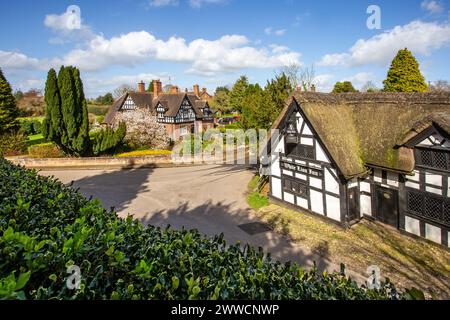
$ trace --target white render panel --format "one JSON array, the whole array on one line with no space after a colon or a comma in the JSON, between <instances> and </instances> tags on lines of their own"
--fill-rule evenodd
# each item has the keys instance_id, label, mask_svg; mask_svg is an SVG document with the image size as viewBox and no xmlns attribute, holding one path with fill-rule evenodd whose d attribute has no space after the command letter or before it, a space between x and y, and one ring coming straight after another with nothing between
<instances>
[{"instance_id":1,"label":"white render panel","mask_svg":"<svg viewBox=\"0 0 450 320\"><path fill-rule=\"evenodd\" d=\"M275 148L274 152L276 153L280 152L278 153L284 153L285 149L284 151L284 138L285 137L281 136L278 143Z\"/></svg>"},{"instance_id":2,"label":"white render panel","mask_svg":"<svg viewBox=\"0 0 450 320\"><path fill-rule=\"evenodd\" d=\"M270 175L274 176L281 177L281 173L279 156L276 154L272 154L271 156L271 160Z\"/></svg>"},{"instance_id":3,"label":"white render panel","mask_svg":"<svg viewBox=\"0 0 450 320\"><path fill-rule=\"evenodd\" d=\"M416 171L416 169L410 177L410 175L406 176L407 179L413 181L420 182L420 176L419 171Z\"/></svg>"},{"instance_id":4,"label":"white render panel","mask_svg":"<svg viewBox=\"0 0 450 320\"><path fill-rule=\"evenodd\" d=\"M302 180L306 181L307 180L307 176L303 174L295 173L295 177Z\"/></svg>"},{"instance_id":5,"label":"white render panel","mask_svg":"<svg viewBox=\"0 0 450 320\"><path fill-rule=\"evenodd\" d=\"M326 191L336 194L339 194L339 184L330 172L326 169L324 171L325 183L325 187ZM335 172L334 168L333 171Z\"/></svg>"},{"instance_id":6,"label":"white render panel","mask_svg":"<svg viewBox=\"0 0 450 320\"><path fill-rule=\"evenodd\" d=\"M305 135L313 135L312 131L310 129L307 123L305 123L304 128L302 134Z\"/></svg>"},{"instance_id":7,"label":"white render panel","mask_svg":"<svg viewBox=\"0 0 450 320\"><path fill-rule=\"evenodd\" d=\"M442 177L443 176L434 174L426 173L425 176L425 180L427 184L430 184L442 187Z\"/></svg>"},{"instance_id":8,"label":"white render panel","mask_svg":"<svg viewBox=\"0 0 450 320\"><path fill-rule=\"evenodd\" d=\"M429 140L427 137L426 139L424 139L421 143L420 141L419 145L426 146L433 146L433 145Z\"/></svg>"},{"instance_id":9,"label":"white render panel","mask_svg":"<svg viewBox=\"0 0 450 320\"><path fill-rule=\"evenodd\" d=\"M298 131L300 131L303 121L304 121L299 112L296 113L297 123L297 127Z\"/></svg>"},{"instance_id":10,"label":"white render panel","mask_svg":"<svg viewBox=\"0 0 450 320\"><path fill-rule=\"evenodd\" d=\"M441 189L431 187L427 186L426 187L426 191L432 193L440 195L442 195L442 193L443 193Z\"/></svg>"},{"instance_id":11,"label":"white render panel","mask_svg":"<svg viewBox=\"0 0 450 320\"><path fill-rule=\"evenodd\" d=\"M316 158L319 162L320 161L328 163L330 162L324 151L318 142L317 144L316 142Z\"/></svg>"},{"instance_id":12,"label":"white render panel","mask_svg":"<svg viewBox=\"0 0 450 320\"><path fill-rule=\"evenodd\" d=\"M303 165L306 165L306 161L299 160L295 160L295 163Z\"/></svg>"},{"instance_id":13,"label":"white render panel","mask_svg":"<svg viewBox=\"0 0 450 320\"><path fill-rule=\"evenodd\" d=\"M410 233L420 236L420 221L417 219L407 216L405 216L405 230Z\"/></svg>"},{"instance_id":14,"label":"white render panel","mask_svg":"<svg viewBox=\"0 0 450 320\"><path fill-rule=\"evenodd\" d=\"M370 193L371 191L371 187L370 183L362 181L360 183L360 191L362 191Z\"/></svg>"},{"instance_id":15,"label":"white render panel","mask_svg":"<svg viewBox=\"0 0 450 320\"><path fill-rule=\"evenodd\" d=\"M374 169L374 181L377 182L382 183L382 174L381 170L377 169Z\"/></svg>"},{"instance_id":16,"label":"white render panel","mask_svg":"<svg viewBox=\"0 0 450 320\"><path fill-rule=\"evenodd\" d=\"M387 183L388 185L398 187L399 185L399 181L398 174L390 172L387 172Z\"/></svg>"},{"instance_id":17,"label":"white render panel","mask_svg":"<svg viewBox=\"0 0 450 320\"><path fill-rule=\"evenodd\" d=\"M290 194L291 193L284 192L284 200L292 204L295 204L294 195Z\"/></svg>"},{"instance_id":18,"label":"white render panel","mask_svg":"<svg viewBox=\"0 0 450 320\"><path fill-rule=\"evenodd\" d=\"M348 184L348 187L349 189L354 188L358 186L358 182L356 178L353 178L355 179L350 180Z\"/></svg>"},{"instance_id":19,"label":"white render panel","mask_svg":"<svg viewBox=\"0 0 450 320\"><path fill-rule=\"evenodd\" d=\"M308 210L308 200L300 197L296 197L297 205L298 206L303 208L307 210Z\"/></svg>"},{"instance_id":20,"label":"white render panel","mask_svg":"<svg viewBox=\"0 0 450 320\"><path fill-rule=\"evenodd\" d=\"M282 199L282 190L281 179L273 177L271 177L271 190L272 196L273 196L279 199Z\"/></svg>"},{"instance_id":21,"label":"white render panel","mask_svg":"<svg viewBox=\"0 0 450 320\"><path fill-rule=\"evenodd\" d=\"M360 195L360 211L361 215L366 215L371 216L372 214L371 208L372 210L371 203L371 197L367 195Z\"/></svg>"},{"instance_id":22,"label":"white render panel","mask_svg":"<svg viewBox=\"0 0 450 320\"><path fill-rule=\"evenodd\" d=\"M405 186L411 188L418 189L419 191L420 187L420 184L418 183L413 182L409 181L406 181Z\"/></svg>"},{"instance_id":23,"label":"white render panel","mask_svg":"<svg viewBox=\"0 0 450 320\"><path fill-rule=\"evenodd\" d=\"M312 211L322 215L324 214L323 209L323 194L320 192L314 190L310 190L311 212Z\"/></svg>"},{"instance_id":24,"label":"white render panel","mask_svg":"<svg viewBox=\"0 0 450 320\"><path fill-rule=\"evenodd\" d=\"M310 186L316 187L314 188L322 189L322 180L317 178L311 177L310 178L309 182Z\"/></svg>"},{"instance_id":25,"label":"white render panel","mask_svg":"<svg viewBox=\"0 0 450 320\"><path fill-rule=\"evenodd\" d=\"M294 175L295 174L291 171L283 169L282 172L282 173L286 175L291 176L293 177Z\"/></svg>"},{"instance_id":26,"label":"white render panel","mask_svg":"<svg viewBox=\"0 0 450 320\"><path fill-rule=\"evenodd\" d=\"M306 145L313 146L314 143L312 138L303 138L303 136L300 140L300 144Z\"/></svg>"},{"instance_id":27,"label":"white render panel","mask_svg":"<svg viewBox=\"0 0 450 320\"><path fill-rule=\"evenodd\" d=\"M430 240L437 243L441 244L441 229L432 225L426 223L425 226L425 235L426 239Z\"/></svg>"},{"instance_id":28,"label":"white render panel","mask_svg":"<svg viewBox=\"0 0 450 320\"><path fill-rule=\"evenodd\" d=\"M328 217L334 220L339 221L340 221L341 218L340 213L340 200L339 198L328 195L326 195L326 199L327 217Z\"/></svg>"}]
</instances>

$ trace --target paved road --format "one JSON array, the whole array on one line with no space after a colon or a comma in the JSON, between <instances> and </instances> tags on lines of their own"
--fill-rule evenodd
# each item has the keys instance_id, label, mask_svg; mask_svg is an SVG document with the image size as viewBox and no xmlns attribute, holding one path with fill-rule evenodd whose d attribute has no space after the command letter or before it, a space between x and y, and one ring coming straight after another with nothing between
<instances>
[{"instance_id":1,"label":"paved road","mask_svg":"<svg viewBox=\"0 0 450 320\"><path fill-rule=\"evenodd\" d=\"M339 270L338 266L314 255L280 235L270 231L251 235L242 230L239 225L258 221L253 212L248 206L245 199L247 184L253 175L252 171L244 167L207 165L208 166L165 168L148 169L106 170L73 170L41 171L41 174L52 175L59 179L64 183L74 182L73 186L81 191L87 197L92 196L101 200L106 209L113 205L121 217L130 214L139 219L144 223L164 227L169 224L174 228L198 229L202 233L210 236L223 233L228 243L250 244L256 247L262 247L275 258L281 261L295 261L304 266L310 267L315 259L320 269ZM353 277L360 278L360 276L350 273Z\"/></svg>"}]
</instances>

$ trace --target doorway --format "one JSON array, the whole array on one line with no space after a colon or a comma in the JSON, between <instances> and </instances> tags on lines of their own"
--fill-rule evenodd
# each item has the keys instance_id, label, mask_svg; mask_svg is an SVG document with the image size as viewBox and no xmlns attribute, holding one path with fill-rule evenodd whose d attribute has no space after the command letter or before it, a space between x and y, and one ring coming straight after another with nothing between
<instances>
[{"instance_id":1,"label":"doorway","mask_svg":"<svg viewBox=\"0 0 450 320\"><path fill-rule=\"evenodd\" d=\"M395 190L379 186L375 186L375 212L374 217L378 220L384 223L398 228L399 224L399 220L398 207L399 206L398 199L398 190Z\"/></svg>"}]
</instances>

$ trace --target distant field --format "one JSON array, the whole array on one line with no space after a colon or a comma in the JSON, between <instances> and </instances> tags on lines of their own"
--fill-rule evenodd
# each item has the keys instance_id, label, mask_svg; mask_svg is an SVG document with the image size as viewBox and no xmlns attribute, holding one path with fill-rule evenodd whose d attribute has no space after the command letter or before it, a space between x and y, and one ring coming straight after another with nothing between
<instances>
[{"instance_id":1,"label":"distant field","mask_svg":"<svg viewBox=\"0 0 450 320\"><path fill-rule=\"evenodd\" d=\"M93 114L97 116L106 115L110 106L108 105L88 105L88 112Z\"/></svg>"}]
</instances>

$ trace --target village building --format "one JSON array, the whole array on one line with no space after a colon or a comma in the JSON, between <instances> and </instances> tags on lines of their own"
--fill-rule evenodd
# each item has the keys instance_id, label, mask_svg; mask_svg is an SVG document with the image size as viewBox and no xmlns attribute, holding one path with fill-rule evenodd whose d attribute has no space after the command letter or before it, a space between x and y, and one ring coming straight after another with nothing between
<instances>
[{"instance_id":1,"label":"village building","mask_svg":"<svg viewBox=\"0 0 450 320\"><path fill-rule=\"evenodd\" d=\"M127 92L117 99L110 108L104 120L104 125L112 125L117 114L123 112L132 113L137 110L142 109L146 110L157 119L157 122L164 125L171 139L177 140L186 135L193 133L200 133L214 127L214 117L209 105L208 100L210 96L205 89L200 92L198 84L194 86L194 92L183 91L182 93L177 86L171 86L168 92L163 92L161 80L153 80L153 92L145 92L145 82L139 82L137 92Z\"/></svg>"},{"instance_id":2,"label":"village building","mask_svg":"<svg viewBox=\"0 0 450 320\"><path fill-rule=\"evenodd\" d=\"M270 199L318 215L344 226L352 225L364 217L377 220L407 233L422 237L449 247L450 222L450 93L379 93L329 94L309 92L297 92L292 96L272 128L279 129L280 135L273 134L267 143L268 159L266 163L270 184Z\"/></svg>"}]
</instances>

